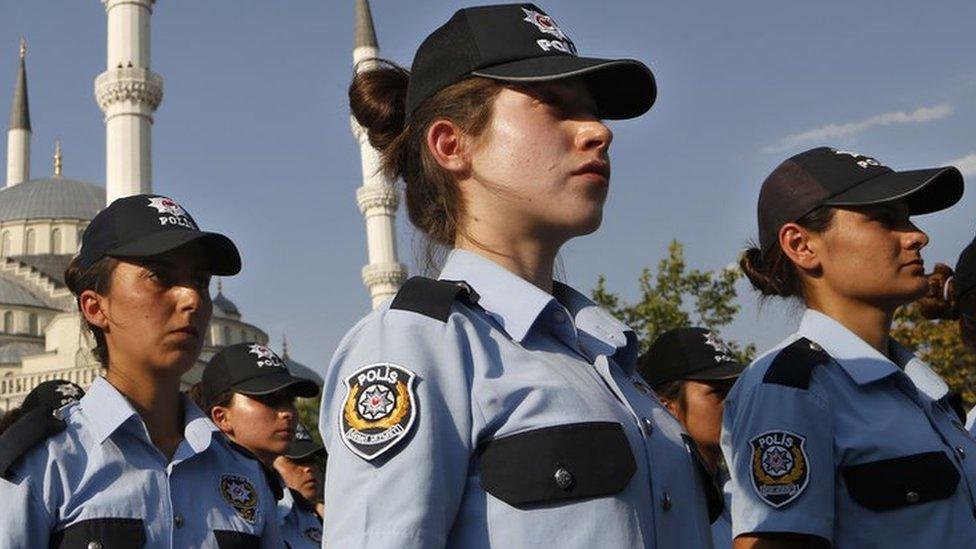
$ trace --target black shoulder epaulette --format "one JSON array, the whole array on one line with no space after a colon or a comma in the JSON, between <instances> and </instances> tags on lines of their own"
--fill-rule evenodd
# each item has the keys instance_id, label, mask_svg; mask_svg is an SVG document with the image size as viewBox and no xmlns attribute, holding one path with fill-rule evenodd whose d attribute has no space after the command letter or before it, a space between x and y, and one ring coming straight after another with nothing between
<instances>
[{"instance_id":1,"label":"black shoulder epaulette","mask_svg":"<svg viewBox=\"0 0 976 549\"><path fill-rule=\"evenodd\" d=\"M12 466L33 447L50 437L66 429L66 421L54 416L54 409L42 406L33 409L24 414L8 427L0 437L0 477L6 477Z\"/></svg>"},{"instance_id":2,"label":"black shoulder epaulette","mask_svg":"<svg viewBox=\"0 0 976 549\"><path fill-rule=\"evenodd\" d=\"M257 462L276 501L280 500L283 496L283 481L276 471L265 465L257 457L254 453L241 445L235 442L225 435L225 440L231 448L244 456Z\"/></svg>"},{"instance_id":3,"label":"black shoulder epaulette","mask_svg":"<svg viewBox=\"0 0 976 549\"><path fill-rule=\"evenodd\" d=\"M459 299L470 304L475 304L479 297L466 283L459 281L438 280L416 276L409 279L403 284L390 305L390 309L411 311L444 322L448 319L454 302Z\"/></svg>"},{"instance_id":4,"label":"black shoulder epaulette","mask_svg":"<svg viewBox=\"0 0 976 549\"><path fill-rule=\"evenodd\" d=\"M813 369L818 365L829 362L830 356L816 343L805 338L801 338L790 345L781 350L770 365L763 378L763 383L770 383L808 390Z\"/></svg>"}]
</instances>

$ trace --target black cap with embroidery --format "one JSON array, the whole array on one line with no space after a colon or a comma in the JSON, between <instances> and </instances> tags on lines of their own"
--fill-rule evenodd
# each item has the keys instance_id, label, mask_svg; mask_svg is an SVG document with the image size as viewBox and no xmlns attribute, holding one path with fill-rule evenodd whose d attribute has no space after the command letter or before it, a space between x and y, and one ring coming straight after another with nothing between
<instances>
[{"instance_id":1,"label":"black cap with embroidery","mask_svg":"<svg viewBox=\"0 0 976 549\"><path fill-rule=\"evenodd\" d=\"M661 335L653 344L648 351L639 358L637 368L642 377L653 387L666 382L678 380L691 380L714 381L736 379L746 367L737 361L728 346L710 331L703 328L689 327L670 330Z\"/></svg>"},{"instance_id":2,"label":"black cap with embroidery","mask_svg":"<svg viewBox=\"0 0 976 549\"><path fill-rule=\"evenodd\" d=\"M286 388L292 388L295 395L302 397L314 397L319 391L317 384L311 380L291 375L284 361L267 346L256 343L241 343L225 347L212 357L202 373L201 390L204 401L211 404L222 393L229 390L247 395L258 396L270 394Z\"/></svg>"},{"instance_id":3,"label":"black cap with embroidery","mask_svg":"<svg viewBox=\"0 0 976 549\"><path fill-rule=\"evenodd\" d=\"M41 383L29 392L22 403L21 411L26 412L36 408L44 407L50 409L57 409L70 403L79 400L85 395L85 391L75 383L63 380L50 380Z\"/></svg>"},{"instance_id":4,"label":"black cap with embroidery","mask_svg":"<svg viewBox=\"0 0 976 549\"><path fill-rule=\"evenodd\" d=\"M825 147L819 147L797 154L780 164L763 182L758 205L758 215L760 248L765 252L777 242L780 228L787 223L796 221L820 206L863 206L881 204L903 199L907 201L911 215L935 212L953 206L963 195L963 177L954 166L897 172L870 157L857 153Z\"/></svg>"},{"instance_id":5,"label":"black cap with embroidery","mask_svg":"<svg viewBox=\"0 0 976 549\"><path fill-rule=\"evenodd\" d=\"M98 213L85 230L78 258L82 269L87 269L103 257L136 258L156 256L173 250L191 242L197 242L203 247L212 275L232 275L240 272L241 262L239 252L231 240L222 234L201 231L189 213L175 201L165 196L142 194L119 198Z\"/></svg>"},{"instance_id":6,"label":"black cap with embroidery","mask_svg":"<svg viewBox=\"0 0 976 549\"><path fill-rule=\"evenodd\" d=\"M956 296L961 297L976 287L976 238L963 250L959 257L955 269L954 275Z\"/></svg>"},{"instance_id":7,"label":"black cap with embroidery","mask_svg":"<svg viewBox=\"0 0 976 549\"><path fill-rule=\"evenodd\" d=\"M284 455L290 459L299 460L318 453L325 453L324 446L315 442L309 431L299 422L296 426L296 430L293 443L291 449Z\"/></svg>"},{"instance_id":8,"label":"black cap with embroidery","mask_svg":"<svg viewBox=\"0 0 976 549\"><path fill-rule=\"evenodd\" d=\"M407 119L423 101L442 89L470 76L480 76L502 81L528 83L550 81L580 76L587 84L596 102L601 119L623 119L636 117L650 109L656 97L656 82L650 69L639 61L628 59L613 60L579 57L574 43L556 24L553 19L534 4L506 4L466 8L457 11L449 21L430 34L419 47L413 60L406 99L406 115Z\"/></svg>"}]
</instances>

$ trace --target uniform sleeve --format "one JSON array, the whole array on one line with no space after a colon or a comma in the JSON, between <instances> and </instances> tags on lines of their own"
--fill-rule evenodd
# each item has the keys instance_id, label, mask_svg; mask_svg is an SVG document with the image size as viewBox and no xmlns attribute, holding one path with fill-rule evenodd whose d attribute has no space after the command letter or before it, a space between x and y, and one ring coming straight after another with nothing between
<instances>
[{"instance_id":1,"label":"uniform sleeve","mask_svg":"<svg viewBox=\"0 0 976 549\"><path fill-rule=\"evenodd\" d=\"M42 503L32 491L27 477L12 480L0 479L0 501L3 509L0 513L0 548L31 547L48 547L50 534L54 527L53 520Z\"/></svg>"},{"instance_id":2,"label":"uniform sleeve","mask_svg":"<svg viewBox=\"0 0 976 549\"><path fill-rule=\"evenodd\" d=\"M325 491L326 520L324 526L323 547L397 549L444 547L464 493L472 447L470 363L463 317L457 312L444 322L406 311L381 311L364 320L343 340L326 373L319 427L329 454Z\"/></svg>"},{"instance_id":3,"label":"uniform sleeve","mask_svg":"<svg viewBox=\"0 0 976 549\"><path fill-rule=\"evenodd\" d=\"M277 503L267 483L262 483L262 493L260 497L266 503L264 511L264 524L261 536L261 547L267 549L279 549L286 546L281 529Z\"/></svg>"},{"instance_id":4,"label":"uniform sleeve","mask_svg":"<svg viewBox=\"0 0 976 549\"><path fill-rule=\"evenodd\" d=\"M794 533L812 535L832 540L834 505L834 476L833 437L831 414L826 400L811 390L770 383L760 383L741 391L733 403L728 400L723 425L722 446L731 474L733 536L749 533Z\"/></svg>"}]
</instances>

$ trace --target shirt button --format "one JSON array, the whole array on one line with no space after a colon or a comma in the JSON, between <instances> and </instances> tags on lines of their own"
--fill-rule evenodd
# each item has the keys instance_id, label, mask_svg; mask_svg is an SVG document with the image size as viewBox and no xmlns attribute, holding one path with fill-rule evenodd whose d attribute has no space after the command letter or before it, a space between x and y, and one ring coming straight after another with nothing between
<instances>
[{"instance_id":1,"label":"shirt button","mask_svg":"<svg viewBox=\"0 0 976 549\"><path fill-rule=\"evenodd\" d=\"M555 311L553 314L553 318L557 323L561 323L565 321L566 319L566 315L561 311Z\"/></svg>"},{"instance_id":2,"label":"shirt button","mask_svg":"<svg viewBox=\"0 0 976 549\"><path fill-rule=\"evenodd\" d=\"M666 511L670 510L672 506L672 501L670 496L666 491L662 498L662 508Z\"/></svg>"},{"instance_id":3,"label":"shirt button","mask_svg":"<svg viewBox=\"0 0 976 549\"><path fill-rule=\"evenodd\" d=\"M103 544L98 541L90 541L87 545L87 549L103 549Z\"/></svg>"},{"instance_id":4,"label":"shirt button","mask_svg":"<svg viewBox=\"0 0 976 549\"><path fill-rule=\"evenodd\" d=\"M961 458L965 459L966 455L965 449L958 445L955 449Z\"/></svg>"},{"instance_id":5,"label":"shirt button","mask_svg":"<svg viewBox=\"0 0 976 549\"><path fill-rule=\"evenodd\" d=\"M914 491L908 491L906 494L905 499L907 503L916 503L920 500L920 496L918 492Z\"/></svg>"},{"instance_id":6,"label":"shirt button","mask_svg":"<svg viewBox=\"0 0 976 549\"><path fill-rule=\"evenodd\" d=\"M652 419L648 417L643 417L641 420L641 424L643 428L645 436L650 436L652 433L654 428L654 424Z\"/></svg>"},{"instance_id":7,"label":"shirt button","mask_svg":"<svg viewBox=\"0 0 976 549\"><path fill-rule=\"evenodd\" d=\"M567 491L571 488L574 482L574 477L569 471L564 468L560 468L555 471L554 476L555 482L558 488L562 490Z\"/></svg>"},{"instance_id":8,"label":"shirt button","mask_svg":"<svg viewBox=\"0 0 976 549\"><path fill-rule=\"evenodd\" d=\"M176 514L174 517L174 525L178 528L182 527L184 523L184 519L181 514Z\"/></svg>"}]
</instances>

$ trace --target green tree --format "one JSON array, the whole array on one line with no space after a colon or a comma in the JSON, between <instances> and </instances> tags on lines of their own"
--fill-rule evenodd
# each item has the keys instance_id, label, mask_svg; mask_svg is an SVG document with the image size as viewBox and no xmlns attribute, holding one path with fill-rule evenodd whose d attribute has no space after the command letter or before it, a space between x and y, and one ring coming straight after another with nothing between
<instances>
[{"instance_id":1,"label":"green tree","mask_svg":"<svg viewBox=\"0 0 976 549\"><path fill-rule=\"evenodd\" d=\"M626 303L616 294L607 290L605 278L601 275L595 288L591 293L593 300L636 331L639 338L642 352L661 334L673 328L692 326L701 326L717 333L719 329L731 323L740 308L736 301L737 294L734 283L742 276L740 269L730 268L714 271L688 270L685 260L683 245L673 239L668 248L668 255L658 263L656 274L649 268L644 268L639 278L640 298L634 303ZM741 361L749 361L755 353L755 347L752 343L744 347L733 341L725 340Z\"/></svg>"},{"instance_id":2,"label":"green tree","mask_svg":"<svg viewBox=\"0 0 976 549\"><path fill-rule=\"evenodd\" d=\"M952 389L962 393L964 400L969 403L976 403L976 355L962 342L958 320L931 320L924 318L920 312L917 303L896 310L892 330L892 334L895 339L912 350L946 380Z\"/></svg>"}]
</instances>

